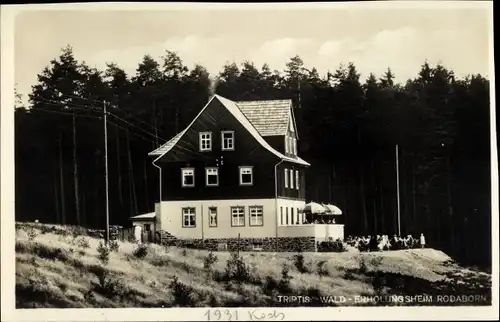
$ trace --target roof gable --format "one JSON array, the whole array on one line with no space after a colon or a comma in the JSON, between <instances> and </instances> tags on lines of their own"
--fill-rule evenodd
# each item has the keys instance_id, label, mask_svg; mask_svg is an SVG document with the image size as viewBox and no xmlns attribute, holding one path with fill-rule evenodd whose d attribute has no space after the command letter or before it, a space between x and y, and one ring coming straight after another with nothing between
<instances>
[{"instance_id":1,"label":"roof gable","mask_svg":"<svg viewBox=\"0 0 500 322\"><path fill-rule=\"evenodd\" d=\"M270 152L280 158L280 159L308 166L310 164L298 157L289 157L284 155L270 146L268 142L263 137L247 117L242 111L237 103L215 94L212 98L186 128L162 146L149 153L150 156L159 156L155 161L159 159L170 151L185 134L186 132L195 122L210 104L215 99L219 100L222 104L238 121L257 141L262 146ZM286 132L288 123L288 119L285 125L285 134Z\"/></svg>"},{"instance_id":2,"label":"roof gable","mask_svg":"<svg viewBox=\"0 0 500 322\"><path fill-rule=\"evenodd\" d=\"M289 124L291 117L291 112L292 100L260 100L258 101L243 101L235 102L241 111L252 124L261 136L273 136L286 135L289 128Z\"/></svg>"}]
</instances>

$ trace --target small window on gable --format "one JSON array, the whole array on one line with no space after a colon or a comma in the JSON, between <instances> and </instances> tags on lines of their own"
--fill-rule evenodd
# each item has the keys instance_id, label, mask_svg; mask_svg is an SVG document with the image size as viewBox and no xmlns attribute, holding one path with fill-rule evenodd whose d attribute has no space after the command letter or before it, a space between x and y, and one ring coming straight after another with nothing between
<instances>
[{"instance_id":1,"label":"small window on gable","mask_svg":"<svg viewBox=\"0 0 500 322\"><path fill-rule=\"evenodd\" d=\"M291 146L293 146L293 150L292 154L295 155L297 155L297 142L296 138L292 138L293 145Z\"/></svg>"},{"instance_id":2,"label":"small window on gable","mask_svg":"<svg viewBox=\"0 0 500 322\"><path fill-rule=\"evenodd\" d=\"M182 174L182 187L193 187L195 186L194 175L194 168L183 168L182 170L181 168Z\"/></svg>"},{"instance_id":3,"label":"small window on gable","mask_svg":"<svg viewBox=\"0 0 500 322\"><path fill-rule=\"evenodd\" d=\"M288 188L288 178L289 180L288 173L288 169L284 169L285 184L285 188Z\"/></svg>"},{"instance_id":4,"label":"small window on gable","mask_svg":"<svg viewBox=\"0 0 500 322\"><path fill-rule=\"evenodd\" d=\"M222 145L222 149L223 151L234 150L234 131L222 131L221 134Z\"/></svg>"},{"instance_id":5,"label":"small window on gable","mask_svg":"<svg viewBox=\"0 0 500 322\"><path fill-rule=\"evenodd\" d=\"M240 176L240 185L252 185L253 183L253 167L249 166L241 166L239 169L240 173L239 178Z\"/></svg>"},{"instance_id":6,"label":"small window on gable","mask_svg":"<svg viewBox=\"0 0 500 322\"><path fill-rule=\"evenodd\" d=\"M212 133L210 132L201 132L199 135L200 152L201 151L211 151L212 149Z\"/></svg>"},{"instance_id":7,"label":"small window on gable","mask_svg":"<svg viewBox=\"0 0 500 322\"><path fill-rule=\"evenodd\" d=\"M295 170L295 184L297 191L299 188L299 171L297 170Z\"/></svg>"},{"instance_id":8,"label":"small window on gable","mask_svg":"<svg viewBox=\"0 0 500 322\"><path fill-rule=\"evenodd\" d=\"M285 136L285 153L288 154L289 152L289 143L288 136Z\"/></svg>"},{"instance_id":9,"label":"small window on gable","mask_svg":"<svg viewBox=\"0 0 500 322\"><path fill-rule=\"evenodd\" d=\"M293 189L294 189L294 170L291 169L290 172L290 188Z\"/></svg>"},{"instance_id":10,"label":"small window on gable","mask_svg":"<svg viewBox=\"0 0 500 322\"><path fill-rule=\"evenodd\" d=\"M219 182L218 172L218 168L206 168L206 186L218 186Z\"/></svg>"}]
</instances>

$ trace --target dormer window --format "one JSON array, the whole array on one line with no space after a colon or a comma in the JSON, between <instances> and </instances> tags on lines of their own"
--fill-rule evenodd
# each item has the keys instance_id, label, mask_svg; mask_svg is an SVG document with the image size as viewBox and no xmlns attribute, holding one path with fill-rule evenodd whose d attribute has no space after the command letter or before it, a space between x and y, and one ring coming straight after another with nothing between
<instances>
[{"instance_id":1,"label":"dormer window","mask_svg":"<svg viewBox=\"0 0 500 322\"><path fill-rule=\"evenodd\" d=\"M206 186L218 186L219 181L218 180L218 168L206 168Z\"/></svg>"},{"instance_id":2,"label":"dormer window","mask_svg":"<svg viewBox=\"0 0 500 322\"><path fill-rule=\"evenodd\" d=\"M222 150L225 151L230 151L234 150L234 131L222 131L221 134L222 146Z\"/></svg>"},{"instance_id":3,"label":"dormer window","mask_svg":"<svg viewBox=\"0 0 500 322\"><path fill-rule=\"evenodd\" d=\"M201 132L199 135L200 152L201 151L211 151L212 149L212 133L210 132Z\"/></svg>"}]
</instances>

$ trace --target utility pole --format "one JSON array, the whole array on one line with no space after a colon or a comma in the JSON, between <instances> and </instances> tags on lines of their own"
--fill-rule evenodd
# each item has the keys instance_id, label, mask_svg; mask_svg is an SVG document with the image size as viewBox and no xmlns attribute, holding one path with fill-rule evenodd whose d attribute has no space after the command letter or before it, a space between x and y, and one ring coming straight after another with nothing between
<instances>
[{"instance_id":1,"label":"utility pole","mask_svg":"<svg viewBox=\"0 0 500 322\"><path fill-rule=\"evenodd\" d=\"M400 189L399 170L399 157L398 144L396 144L396 164L397 184L397 211L398 217L397 215L398 232L398 236L401 236L400 214Z\"/></svg>"},{"instance_id":2,"label":"utility pole","mask_svg":"<svg viewBox=\"0 0 500 322\"><path fill-rule=\"evenodd\" d=\"M103 102L104 116L104 127L105 149L105 180L106 202L106 245L109 245L110 236L109 219L109 201L108 180L108 155L107 157L108 150L107 129L107 112L106 108L107 106L107 102L105 101Z\"/></svg>"}]
</instances>

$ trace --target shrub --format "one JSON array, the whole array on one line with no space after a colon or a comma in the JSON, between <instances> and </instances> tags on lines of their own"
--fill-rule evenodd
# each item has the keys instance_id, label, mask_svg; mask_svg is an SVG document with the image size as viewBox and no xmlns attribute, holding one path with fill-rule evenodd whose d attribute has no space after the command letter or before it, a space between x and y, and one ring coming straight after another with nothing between
<instances>
[{"instance_id":1,"label":"shrub","mask_svg":"<svg viewBox=\"0 0 500 322\"><path fill-rule=\"evenodd\" d=\"M38 257L46 259L53 260L68 261L69 257L66 251L60 248L51 248L45 245L36 243L35 244L33 248L33 254L39 255L38 256Z\"/></svg>"},{"instance_id":2,"label":"shrub","mask_svg":"<svg viewBox=\"0 0 500 322\"><path fill-rule=\"evenodd\" d=\"M36 256L30 256L29 259L29 264L33 266L33 267L37 267L39 266L36 260L37 259Z\"/></svg>"},{"instance_id":3,"label":"shrub","mask_svg":"<svg viewBox=\"0 0 500 322\"><path fill-rule=\"evenodd\" d=\"M172 294L174 297L174 303L181 306L194 306L195 302L193 295L194 291L192 287L183 283L179 281L177 276L173 276L173 280L170 284L170 288L172 289Z\"/></svg>"},{"instance_id":4,"label":"shrub","mask_svg":"<svg viewBox=\"0 0 500 322\"><path fill-rule=\"evenodd\" d=\"M100 241L97 249L98 255L97 257L100 262L104 265L107 265L109 261L110 250L109 249L102 241Z\"/></svg>"},{"instance_id":5,"label":"shrub","mask_svg":"<svg viewBox=\"0 0 500 322\"><path fill-rule=\"evenodd\" d=\"M27 227L26 231L28 236L28 238L31 242L32 241L36 238L38 234L37 230L32 227Z\"/></svg>"},{"instance_id":6,"label":"shrub","mask_svg":"<svg viewBox=\"0 0 500 322\"><path fill-rule=\"evenodd\" d=\"M336 241L331 240L318 243L318 251L323 252L343 252L347 250L342 240L339 239L335 240Z\"/></svg>"},{"instance_id":7,"label":"shrub","mask_svg":"<svg viewBox=\"0 0 500 322\"><path fill-rule=\"evenodd\" d=\"M161 267L162 266L167 266L169 262L169 260L165 257L159 254L154 253L150 261L151 264L155 266Z\"/></svg>"},{"instance_id":8,"label":"shrub","mask_svg":"<svg viewBox=\"0 0 500 322\"><path fill-rule=\"evenodd\" d=\"M360 256L358 258L359 268L359 272L363 274L367 273L367 268L366 263L364 257Z\"/></svg>"},{"instance_id":9,"label":"shrub","mask_svg":"<svg viewBox=\"0 0 500 322\"><path fill-rule=\"evenodd\" d=\"M184 247L181 252L181 255L185 257L187 256L187 251Z\"/></svg>"},{"instance_id":10,"label":"shrub","mask_svg":"<svg viewBox=\"0 0 500 322\"><path fill-rule=\"evenodd\" d=\"M203 258L204 269L209 270L211 270L213 264L217 262L218 260L218 258L211 250L208 255Z\"/></svg>"},{"instance_id":11,"label":"shrub","mask_svg":"<svg viewBox=\"0 0 500 322\"><path fill-rule=\"evenodd\" d=\"M123 297L127 293L127 289L125 285L121 280L108 278L103 287L102 285L100 288L101 293L109 298Z\"/></svg>"},{"instance_id":12,"label":"shrub","mask_svg":"<svg viewBox=\"0 0 500 322\"><path fill-rule=\"evenodd\" d=\"M382 261L382 257L375 257L371 259L370 264L375 267L379 267L381 265Z\"/></svg>"},{"instance_id":13,"label":"shrub","mask_svg":"<svg viewBox=\"0 0 500 322\"><path fill-rule=\"evenodd\" d=\"M252 282L252 277L251 272L249 267L239 255L237 252L231 252L230 259L228 259L225 271L226 278L229 282L232 280L238 282Z\"/></svg>"},{"instance_id":14,"label":"shrub","mask_svg":"<svg viewBox=\"0 0 500 322\"><path fill-rule=\"evenodd\" d=\"M88 239L84 237L80 237L77 241L77 246L84 249L90 248L89 240Z\"/></svg>"},{"instance_id":15,"label":"shrub","mask_svg":"<svg viewBox=\"0 0 500 322\"><path fill-rule=\"evenodd\" d=\"M272 276L266 276L265 281L263 285L264 293L271 296L279 294L291 294L292 290L290 284L291 277L289 274L289 267L287 264L283 264L281 274L281 278L279 281L275 280Z\"/></svg>"},{"instance_id":16,"label":"shrub","mask_svg":"<svg viewBox=\"0 0 500 322\"><path fill-rule=\"evenodd\" d=\"M278 289L283 293L287 293L291 292L290 281L292 278L289 274L289 266L285 263L284 265L283 263L281 274L281 279L279 282Z\"/></svg>"},{"instance_id":17,"label":"shrub","mask_svg":"<svg viewBox=\"0 0 500 322\"><path fill-rule=\"evenodd\" d=\"M305 265L304 255L300 252L298 254L294 255L293 259L294 263L295 266L300 273L306 273L309 271Z\"/></svg>"},{"instance_id":18,"label":"shrub","mask_svg":"<svg viewBox=\"0 0 500 322\"><path fill-rule=\"evenodd\" d=\"M148 248L146 244L138 244L136 248L135 250L134 248L133 255L137 258L142 259L146 257L148 253Z\"/></svg>"},{"instance_id":19,"label":"shrub","mask_svg":"<svg viewBox=\"0 0 500 322\"><path fill-rule=\"evenodd\" d=\"M328 262L326 260L322 260L317 263L317 271L318 275L322 277L323 276L328 276L329 274L328 270L325 264Z\"/></svg>"},{"instance_id":20,"label":"shrub","mask_svg":"<svg viewBox=\"0 0 500 322\"><path fill-rule=\"evenodd\" d=\"M109 243L109 247L112 252L118 252L119 250L119 244L117 240L110 240Z\"/></svg>"},{"instance_id":21,"label":"shrub","mask_svg":"<svg viewBox=\"0 0 500 322\"><path fill-rule=\"evenodd\" d=\"M93 273L98 279L98 284L94 286L94 291L95 291L109 298L122 297L127 293L127 289L123 282L117 279L112 279L110 273L106 267L99 265L94 265L89 267L89 271Z\"/></svg>"}]
</instances>

